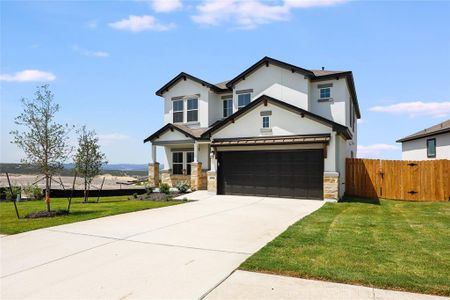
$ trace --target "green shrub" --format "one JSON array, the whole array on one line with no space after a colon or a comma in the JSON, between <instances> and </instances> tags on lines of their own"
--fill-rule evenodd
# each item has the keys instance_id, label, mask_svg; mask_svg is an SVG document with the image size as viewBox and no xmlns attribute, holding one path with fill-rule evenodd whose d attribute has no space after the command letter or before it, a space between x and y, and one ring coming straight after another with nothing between
<instances>
[{"instance_id":1,"label":"green shrub","mask_svg":"<svg viewBox=\"0 0 450 300\"><path fill-rule=\"evenodd\" d=\"M134 199L137 199L138 198L138 194L137 193L133 193L133 195L132 195Z\"/></svg>"},{"instance_id":2,"label":"green shrub","mask_svg":"<svg viewBox=\"0 0 450 300\"><path fill-rule=\"evenodd\" d=\"M8 186L5 191L6 195L6 199L9 200L15 200L17 199L17 195L21 193L21 187L19 186L12 186L12 198L11 196L11 192Z\"/></svg>"},{"instance_id":3,"label":"green shrub","mask_svg":"<svg viewBox=\"0 0 450 300\"><path fill-rule=\"evenodd\" d=\"M148 185L145 186L146 194L149 195L153 193L153 190L154 188Z\"/></svg>"},{"instance_id":4,"label":"green shrub","mask_svg":"<svg viewBox=\"0 0 450 300\"><path fill-rule=\"evenodd\" d=\"M169 193L170 195L170 186L166 183L162 183L159 188L160 192L161 192L168 195Z\"/></svg>"},{"instance_id":5,"label":"green shrub","mask_svg":"<svg viewBox=\"0 0 450 300\"><path fill-rule=\"evenodd\" d=\"M22 188L24 193L31 199L33 200L37 200L42 199L43 196L42 189L36 185L27 185Z\"/></svg>"},{"instance_id":6,"label":"green shrub","mask_svg":"<svg viewBox=\"0 0 450 300\"><path fill-rule=\"evenodd\" d=\"M186 193L190 188L190 184L186 181L181 181L176 184L176 187L180 193Z\"/></svg>"}]
</instances>

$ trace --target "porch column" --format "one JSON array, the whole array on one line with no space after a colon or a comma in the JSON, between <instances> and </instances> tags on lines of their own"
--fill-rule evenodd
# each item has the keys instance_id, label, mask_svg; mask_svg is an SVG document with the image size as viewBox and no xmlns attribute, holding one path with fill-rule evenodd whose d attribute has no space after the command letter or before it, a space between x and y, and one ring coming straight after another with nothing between
<instances>
[{"instance_id":1,"label":"porch column","mask_svg":"<svg viewBox=\"0 0 450 300\"><path fill-rule=\"evenodd\" d=\"M158 162L157 161L157 154L156 145L152 144L151 148L152 150L151 149L152 153L152 158L151 162L154 163Z\"/></svg>"},{"instance_id":2,"label":"porch column","mask_svg":"<svg viewBox=\"0 0 450 300\"><path fill-rule=\"evenodd\" d=\"M155 187L159 186L159 164L157 161L156 149L156 145L152 144L151 150L152 149L151 161L148 168L149 172L148 179L149 184L151 187Z\"/></svg>"},{"instance_id":3,"label":"porch column","mask_svg":"<svg viewBox=\"0 0 450 300\"><path fill-rule=\"evenodd\" d=\"M207 173L207 188L208 192L211 192L216 193L217 191L217 182L216 184L217 179L216 166L217 162L215 156L215 152L211 152L210 155L210 161L211 171L210 169Z\"/></svg>"},{"instance_id":4,"label":"porch column","mask_svg":"<svg viewBox=\"0 0 450 300\"><path fill-rule=\"evenodd\" d=\"M194 162L192 163L191 164L191 189L192 191L196 190L200 190L202 187L202 163L200 162Z\"/></svg>"},{"instance_id":5,"label":"porch column","mask_svg":"<svg viewBox=\"0 0 450 300\"><path fill-rule=\"evenodd\" d=\"M197 141L195 141L194 144L194 161L192 162L197 163L198 161L198 151L199 145Z\"/></svg>"}]
</instances>

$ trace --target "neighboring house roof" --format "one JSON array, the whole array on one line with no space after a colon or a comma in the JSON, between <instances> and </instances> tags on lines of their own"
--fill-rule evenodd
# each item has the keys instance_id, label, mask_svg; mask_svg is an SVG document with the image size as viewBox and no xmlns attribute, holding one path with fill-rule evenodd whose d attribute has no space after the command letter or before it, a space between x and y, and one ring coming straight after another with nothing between
<instances>
[{"instance_id":1,"label":"neighboring house roof","mask_svg":"<svg viewBox=\"0 0 450 300\"><path fill-rule=\"evenodd\" d=\"M273 145L296 144L312 144L310 143L328 144L331 138L329 134L316 134L312 135L300 135L278 136L251 137L231 138L214 139L210 146L239 146L246 145L244 146L259 145Z\"/></svg>"},{"instance_id":2,"label":"neighboring house roof","mask_svg":"<svg viewBox=\"0 0 450 300\"><path fill-rule=\"evenodd\" d=\"M309 70L266 56L251 66L231 80L221 82L216 84L212 84L186 73L182 72L157 91L156 95L160 96L180 80L190 79L210 88L214 91L218 93L231 92L234 85L259 68L264 65L268 66L270 64L302 74L314 81L333 79L341 77L345 77L347 81L350 93L352 97L357 118L361 117L353 76L351 71L311 70Z\"/></svg>"},{"instance_id":3,"label":"neighboring house roof","mask_svg":"<svg viewBox=\"0 0 450 300\"><path fill-rule=\"evenodd\" d=\"M144 143L151 141L152 141L157 138L161 135L168 130L176 130L195 140L201 139L202 134L209 128L191 128L187 126L180 124L176 124L168 123L157 131L148 137L144 140Z\"/></svg>"},{"instance_id":4,"label":"neighboring house roof","mask_svg":"<svg viewBox=\"0 0 450 300\"><path fill-rule=\"evenodd\" d=\"M223 127L230 123L234 123L234 120L245 114L254 108L258 106L261 102L266 101L282 107L293 112L298 114L312 119L318 122L331 127L337 132L342 134L349 139L353 136L347 126L342 125L320 116L313 113L279 100L266 95L262 95L243 108L212 126L206 131L202 135L202 137L209 137L210 134Z\"/></svg>"},{"instance_id":5,"label":"neighboring house roof","mask_svg":"<svg viewBox=\"0 0 450 300\"><path fill-rule=\"evenodd\" d=\"M439 134L450 132L450 119L443 122L425 129L417 132L411 135L405 137L396 141L397 142L405 142L415 140L421 138Z\"/></svg>"},{"instance_id":6,"label":"neighboring house roof","mask_svg":"<svg viewBox=\"0 0 450 300\"><path fill-rule=\"evenodd\" d=\"M164 92L168 91L171 87L181 80L185 80L189 79L209 88L219 93L228 91L227 87L223 88L222 88L216 85L210 83L191 75L184 72L182 72L179 74L162 87L158 90L157 90L155 94L159 96L162 96Z\"/></svg>"}]
</instances>

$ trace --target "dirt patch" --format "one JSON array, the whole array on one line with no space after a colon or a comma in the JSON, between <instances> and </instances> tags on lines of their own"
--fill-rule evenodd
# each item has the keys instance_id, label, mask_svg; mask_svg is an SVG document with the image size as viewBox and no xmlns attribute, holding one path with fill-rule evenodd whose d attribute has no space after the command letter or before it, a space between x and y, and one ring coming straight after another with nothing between
<instances>
[{"instance_id":1,"label":"dirt patch","mask_svg":"<svg viewBox=\"0 0 450 300\"><path fill-rule=\"evenodd\" d=\"M54 217L59 216L66 215L69 213L65 210L55 210L57 211L53 211L47 212L49 211L44 211L32 212L26 215L25 218L29 218L31 219L49 217Z\"/></svg>"}]
</instances>

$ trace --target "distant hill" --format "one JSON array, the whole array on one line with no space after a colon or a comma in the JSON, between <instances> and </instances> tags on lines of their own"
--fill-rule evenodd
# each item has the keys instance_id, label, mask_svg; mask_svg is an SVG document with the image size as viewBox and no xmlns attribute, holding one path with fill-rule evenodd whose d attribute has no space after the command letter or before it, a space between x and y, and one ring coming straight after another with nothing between
<instances>
[{"instance_id":1,"label":"distant hill","mask_svg":"<svg viewBox=\"0 0 450 300\"><path fill-rule=\"evenodd\" d=\"M148 164L107 164L104 168L103 173L108 173L116 176L125 175L144 176L148 174ZM7 173L26 174L37 174L39 173L37 169L31 166L26 165L18 163L0 163L0 173L9 172ZM68 176L73 175L73 164L64 164L64 169L59 174Z\"/></svg>"}]
</instances>

